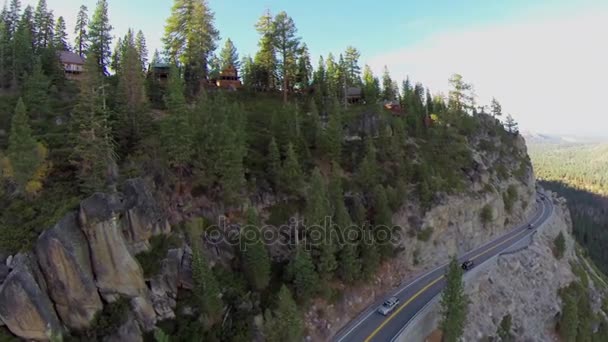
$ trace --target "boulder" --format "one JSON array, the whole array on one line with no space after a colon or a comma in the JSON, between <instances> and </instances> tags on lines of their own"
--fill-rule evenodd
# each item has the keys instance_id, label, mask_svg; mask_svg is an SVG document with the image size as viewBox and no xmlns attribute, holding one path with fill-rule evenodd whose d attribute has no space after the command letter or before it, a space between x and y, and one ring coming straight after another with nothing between
<instances>
[{"instance_id":1,"label":"boulder","mask_svg":"<svg viewBox=\"0 0 608 342\"><path fill-rule=\"evenodd\" d=\"M89 243L92 267L96 278L96 284L101 294L105 300L111 302L117 299L121 295L132 298L137 297L145 293L146 287L141 267L130 253L125 239L122 233L121 221L119 216L123 203L116 196L97 193L81 202L79 217L80 216L81 227Z\"/></svg>"},{"instance_id":2,"label":"boulder","mask_svg":"<svg viewBox=\"0 0 608 342\"><path fill-rule=\"evenodd\" d=\"M78 226L76 212L71 212L52 228L47 230L40 235L35 248L37 257L48 288L48 292L62 321L71 329L83 329L89 327L91 322L98 311L102 310L103 306L96 287L90 261L89 247L85 236Z\"/></svg>"},{"instance_id":3,"label":"boulder","mask_svg":"<svg viewBox=\"0 0 608 342\"><path fill-rule=\"evenodd\" d=\"M62 326L54 309L53 304L46 293L46 285L37 264L31 255L17 254L12 263L13 269L0 287L0 318L12 333L23 339L32 340L47 340L50 333L57 333L62 331Z\"/></svg>"},{"instance_id":4,"label":"boulder","mask_svg":"<svg viewBox=\"0 0 608 342\"><path fill-rule=\"evenodd\" d=\"M125 237L133 254L148 250L150 246L148 241L152 236L170 233L170 227L167 220L148 187L143 179L137 178L126 181L123 187L125 214L124 218L123 231Z\"/></svg>"},{"instance_id":5,"label":"boulder","mask_svg":"<svg viewBox=\"0 0 608 342\"><path fill-rule=\"evenodd\" d=\"M167 253L167 257L161 261L161 268L159 274L150 279L150 285L152 304L160 320L171 319L175 317L173 310L176 305L177 290L179 283L179 272L184 252L180 247L179 249L170 249Z\"/></svg>"}]
</instances>

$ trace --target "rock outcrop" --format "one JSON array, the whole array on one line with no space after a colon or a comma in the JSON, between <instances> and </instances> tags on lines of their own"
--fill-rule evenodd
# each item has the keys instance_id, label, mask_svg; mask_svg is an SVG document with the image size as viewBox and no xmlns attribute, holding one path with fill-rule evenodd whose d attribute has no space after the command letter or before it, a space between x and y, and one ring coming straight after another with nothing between
<instances>
[{"instance_id":1,"label":"rock outcrop","mask_svg":"<svg viewBox=\"0 0 608 342\"><path fill-rule=\"evenodd\" d=\"M152 281L153 292L146 285L142 269L133 254L149 248L149 238L155 235L169 233L169 225L142 179L128 180L124 187L125 193L107 194L97 193L81 202L79 211L66 214L57 224L40 235L35 246L35 254L21 254L6 257L6 262L0 265L0 320L13 333L21 338L31 340L48 340L51 334L61 333L65 327L74 330L88 329L96 314L102 310L104 302L112 302L120 298L128 299L131 306L130 318L110 340L131 341L141 340L141 331L151 331L159 319L173 318L183 259L182 249L171 251L163 265L161 276Z\"/></svg>"},{"instance_id":2,"label":"rock outcrop","mask_svg":"<svg viewBox=\"0 0 608 342\"><path fill-rule=\"evenodd\" d=\"M53 304L49 298L45 282L33 256L19 253L12 262L12 270L0 288L0 318L12 333L22 338L32 340L47 340L50 333L62 333L62 325L57 316Z\"/></svg>"},{"instance_id":3,"label":"rock outcrop","mask_svg":"<svg viewBox=\"0 0 608 342\"><path fill-rule=\"evenodd\" d=\"M116 196L97 193L81 202L80 215L81 228L86 235L91 253L91 260L96 279L97 286L104 299L111 302L117 299L120 294L129 297L136 297L144 293L145 284L141 267L130 253L122 233L119 215L122 203Z\"/></svg>"},{"instance_id":4,"label":"rock outcrop","mask_svg":"<svg viewBox=\"0 0 608 342\"><path fill-rule=\"evenodd\" d=\"M131 252L135 254L149 249L149 240L152 236L170 233L170 227L161 209L157 204L151 192L142 179L132 179L126 181L123 187L125 215L123 219L127 221L123 225L123 233L128 243Z\"/></svg>"},{"instance_id":5,"label":"rock outcrop","mask_svg":"<svg viewBox=\"0 0 608 342\"><path fill-rule=\"evenodd\" d=\"M101 311L103 306L96 287L91 265L91 260L87 240L78 225L76 212L72 212L67 215L54 227L45 231L39 236L36 246L36 254L47 284L49 294L61 319L70 329L82 329L87 328L97 312Z\"/></svg>"}]
</instances>

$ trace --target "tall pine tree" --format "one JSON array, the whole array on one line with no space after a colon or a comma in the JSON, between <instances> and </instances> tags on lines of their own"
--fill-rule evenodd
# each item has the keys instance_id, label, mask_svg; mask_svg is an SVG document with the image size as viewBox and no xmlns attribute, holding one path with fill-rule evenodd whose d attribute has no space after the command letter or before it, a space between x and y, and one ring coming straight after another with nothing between
<instances>
[{"instance_id":1,"label":"tall pine tree","mask_svg":"<svg viewBox=\"0 0 608 342\"><path fill-rule=\"evenodd\" d=\"M83 58L87 53L89 46L88 40L89 40L87 29L89 22L87 11L88 10L85 5L81 5L79 11L77 15L75 27L74 31L75 37L75 43L74 48L76 53L78 53Z\"/></svg>"},{"instance_id":2,"label":"tall pine tree","mask_svg":"<svg viewBox=\"0 0 608 342\"><path fill-rule=\"evenodd\" d=\"M239 70L240 66L239 57L235 46L229 37L226 41L224 46L219 56L220 60L220 65L221 71L231 66L238 70Z\"/></svg>"},{"instance_id":3,"label":"tall pine tree","mask_svg":"<svg viewBox=\"0 0 608 342\"><path fill-rule=\"evenodd\" d=\"M443 340L447 342L455 342L459 341L464 331L466 320L468 303L468 299L464 291L464 286L462 278L463 272L457 260L454 256L449 263L447 272L445 276L447 283L441 297L442 317L440 324L443 333Z\"/></svg>"},{"instance_id":4,"label":"tall pine tree","mask_svg":"<svg viewBox=\"0 0 608 342\"><path fill-rule=\"evenodd\" d=\"M277 75L276 73L277 63L275 44L276 35L275 34L275 26L270 11L266 11L260 18L256 24L256 29L261 36L260 40L258 43L259 49L255 57L255 64L257 67L257 71L255 74L255 84L259 85L258 90L273 90L277 87L276 83Z\"/></svg>"},{"instance_id":5,"label":"tall pine tree","mask_svg":"<svg viewBox=\"0 0 608 342\"><path fill-rule=\"evenodd\" d=\"M261 235L261 223L254 208L250 207L247 212L247 224L241 232L241 248L242 268L252 288L258 291L264 290L269 284L271 273L271 265L269 255Z\"/></svg>"},{"instance_id":6,"label":"tall pine tree","mask_svg":"<svg viewBox=\"0 0 608 342\"><path fill-rule=\"evenodd\" d=\"M270 342L301 341L304 330L302 319L297 306L289 289L284 285L282 285L277 296L275 307L271 312L267 310L264 316L264 336L266 341Z\"/></svg>"},{"instance_id":7,"label":"tall pine tree","mask_svg":"<svg viewBox=\"0 0 608 342\"><path fill-rule=\"evenodd\" d=\"M108 4L107 0L98 0L97 4L90 23L88 35L90 47L89 54L96 59L98 68L103 74L107 74L107 70L110 63L111 53L111 48L112 36L111 32L113 28L110 24L108 13Z\"/></svg>"},{"instance_id":8,"label":"tall pine tree","mask_svg":"<svg viewBox=\"0 0 608 342\"><path fill-rule=\"evenodd\" d=\"M64 18L61 16L57 18L54 30L53 42L54 48L60 51L70 51L70 46L68 42L68 36L66 30L66 26Z\"/></svg>"}]
</instances>

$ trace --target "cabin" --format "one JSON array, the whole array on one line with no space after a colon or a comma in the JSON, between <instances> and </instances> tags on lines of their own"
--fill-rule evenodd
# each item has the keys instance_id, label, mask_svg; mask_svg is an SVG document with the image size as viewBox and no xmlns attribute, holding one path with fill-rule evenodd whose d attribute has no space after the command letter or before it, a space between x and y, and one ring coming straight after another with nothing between
<instances>
[{"instance_id":1,"label":"cabin","mask_svg":"<svg viewBox=\"0 0 608 342\"><path fill-rule=\"evenodd\" d=\"M70 80L78 80L82 77L82 73L85 71L84 68L85 60L78 54L68 51L61 51L59 54L59 58L62 65L64 69L65 77Z\"/></svg>"},{"instance_id":2,"label":"cabin","mask_svg":"<svg viewBox=\"0 0 608 342\"><path fill-rule=\"evenodd\" d=\"M233 66L229 66L221 71L219 76L216 82L216 87L223 89L236 90L242 87L242 84L238 75L237 69Z\"/></svg>"},{"instance_id":3,"label":"cabin","mask_svg":"<svg viewBox=\"0 0 608 342\"><path fill-rule=\"evenodd\" d=\"M157 63L150 65L150 69L152 77L157 81L163 83L167 82L170 72L170 65L166 63Z\"/></svg>"},{"instance_id":4,"label":"cabin","mask_svg":"<svg viewBox=\"0 0 608 342\"><path fill-rule=\"evenodd\" d=\"M363 93L361 88L357 87L348 87L346 91L346 99L349 104L358 104L363 102Z\"/></svg>"},{"instance_id":5,"label":"cabin","mask_svg":"<svg viewBox=\"0 0 608 342\"><path fill-rule=\"evenodd\" d=\"M383 107L390 112L391 112L391 114L399 116L404 114L404 112L399 102L395 100L390 100L392 101L386 101L383 103Z\"/></svg>"}]
</instances>

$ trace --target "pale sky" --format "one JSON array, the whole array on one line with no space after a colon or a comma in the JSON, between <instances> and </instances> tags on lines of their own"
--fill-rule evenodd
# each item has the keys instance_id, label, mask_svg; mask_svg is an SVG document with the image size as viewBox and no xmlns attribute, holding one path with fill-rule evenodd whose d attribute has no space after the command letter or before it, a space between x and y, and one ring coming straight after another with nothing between
<instances>
[{"instance_id":1,"label":"pale sky","mask_svg":"<svg viewBox=\"0 0 608 342\"><path fill-rule=\"evenodd\" d=\"M209 0L210 7L215 13L215 23L223 39L230 37L241 54L255 54L258 36L252 26L267 7L275 13L283 9L293 17L303 41L308 45L314 60L330 51L337 55L350 44L362 51L361 65L368 63L379 76L385 64L399 83L408 75L415 81L420 81L434 92L447 92L447 80L453 72L462 74L465 80L474 84L480 103L488 103L493 95L502 103L504 111L512 114L520 124L520 129L549 134L608 135L608 111L605 106L608 75L608 0L439 0L417 1L389 0L350 0L347 12L341 1L311 0L305 2L286 0ZM150 51L161 47L160 40L173 0L109 0L110 18L115 37L123 36L128 27L144 30ZM88 5L90 16L97 0L47 0L49 8L54 10L55 16L64 15L71 35L78 7L82 4ZM35 5L39 0L22 0L24 5Z\"/></svg>"}]
</instances>

